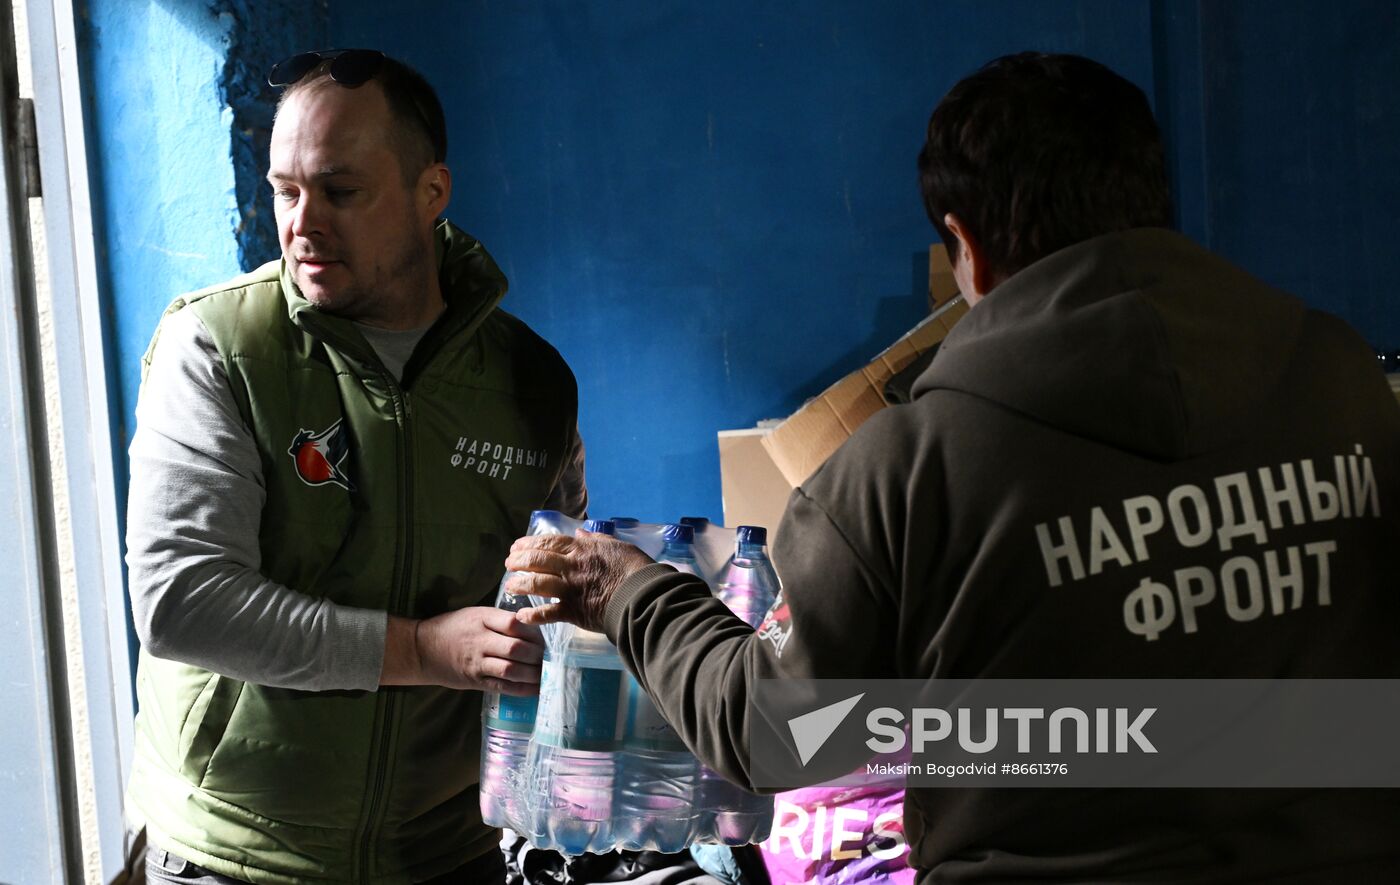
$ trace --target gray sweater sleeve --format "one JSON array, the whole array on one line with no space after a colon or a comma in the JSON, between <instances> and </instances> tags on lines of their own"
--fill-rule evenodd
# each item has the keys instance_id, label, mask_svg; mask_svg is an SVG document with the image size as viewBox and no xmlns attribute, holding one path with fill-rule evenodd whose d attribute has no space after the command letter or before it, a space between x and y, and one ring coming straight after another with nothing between
<instances>
[{"instance_id":1,"label":"gray sweater sleeve","mask_svg":"<svg viewBox=\"0 0 1400 885\"><path fill-rule=\"evenodd\" d=\"M137 430L131 446L127 560L135 629L151 655L188 663L252 683L307 690L377 689L382 666L387 612L334 604L268 580L260 571L259 531L265 491L255 440L239 414L213 340L193 311L186 309L165 318L137 407Z\"/></svg>"}]
</instances>

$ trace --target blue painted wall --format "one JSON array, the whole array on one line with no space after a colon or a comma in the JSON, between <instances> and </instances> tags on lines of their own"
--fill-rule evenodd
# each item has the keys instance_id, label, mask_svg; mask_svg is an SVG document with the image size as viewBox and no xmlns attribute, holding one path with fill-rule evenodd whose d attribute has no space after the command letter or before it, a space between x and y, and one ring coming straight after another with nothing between
<instances>
[{"instance_id":1,"label":"blue painted wall","mask_svg":"<svg viewBox=\"0 0 1400 885\"><path fill-rule=\"evenodd\" d=\"M1254 272L1351 321L1377 346L1400 347L1400 313L1388 302L1400 255L1386 240L1400 218L1400 107L1387 92L1400 82L1400 23L1392 0L1187 2L1183 0L974 0L780 3L673 0L507 4L477 2L336 0L333 16L316 4L195 0L90 0L88 41L108 294L115 310L125 423L134 403L137 359L168 297L276 255L266 191L259 189L268 97L252 76L294 49L325 45L376 45L420 67L442 92L451 126L455 195L448 214L492 248L513 282L506 304L559 346L579 376L595 512L627 511L651 519L720 511L715 431L786 414L911 326L924 312L925 253L933 235L918 198L914 162L928 114L951 83L994 55L1027 48L1084 53L1120 70L1152 97L1167 137L1183 230Z\"/></svg>"},{"instance_id":2,"label":"blue painted wall","mask_svg":"<svg viewBox=\"0 0 1400 885\"><path fill-rule=\"evenodd\" d=\"M594 511L662 520L692 512L721 516L716 431L785 415L905 332L926 313L927 247L935 239L918 196L915 159L931 108L954 81L992 56L1025 48L1089 53L1149 87L1152 75L1149 4L1118 2L849 3L653 2L490 4L482 2L413 4L424 16L404 16L402 6L353 1L337 4L330 34L335 45L376 45L419 66L442 94L451 122L455 195L448 213L491 248L513 282L507 305L558 346L578 374Z\"/></svg>"},{"instance_id":3,"label":"blue painted wall","mask_svg":"<svg viewBox=\"0 0 1400 885\"><path fill-rule=\"evenodd\" d=\"M1395 294L1400 281L1400 252L1395 243L1400 220L1400 4L1385 1L1318 4L1307 0L1249 0L1201 5L1205 65L1204 74L1209 244L1263 278L1345 318L1379 347L1400 349L1400 307Z\"/></svg>"},{"instance_id":4,"label":"blue painted wall","mask_svg":"<svg viewBox=\"0 0 1400 885\"><path fill-rule=\"evenodd\" d=\"M100 84L90 98L89 131L95 142L90 158L97 197L100 273L113 311L113 326L120 365L123 441L128 441L139 376L137 363L161 310L175 294L237 269L235 243L229 232L237 222L233 170L229 162L231 134L223 119L217 84L223 67L225 34L216 16L173 5L127 0L89 0L85 46L90 83Z\"/></svg>"}]
</instances>

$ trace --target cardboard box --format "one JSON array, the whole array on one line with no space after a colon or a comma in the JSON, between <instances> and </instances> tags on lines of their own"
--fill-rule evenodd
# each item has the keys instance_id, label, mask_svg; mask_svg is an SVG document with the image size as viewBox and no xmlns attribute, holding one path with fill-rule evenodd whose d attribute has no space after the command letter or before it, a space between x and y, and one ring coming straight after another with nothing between
<instances>
[{"instance_id":1,"label":"cardboard box","mask_svg":"<svg viewBox=\"0 0 1400 885\"><path fill-rule=\"evenodd\" d=\"M885 406L883 390L889 380L918 356L942 341L954 325L969 309L965 301L959 297L949 301L865 366L840 380L805 405L761 439L773 462L793 487L800 485L867 419Z\"/></svg>"},{"instance_id":2,"label":"cardboard box","mask_svg":"<svg viewBox=\"0 0 1400 885\"><path fill-rule=\"evenodd\" d=\"M772 429L750 428L752 429L719 431L718 440L721 465L722 493L724 525L731 527L742 525L759 525L769 529L771 543L793 487L778 470L761 441Z\"/></svg>"},{"instance_id":3,"label":"cardboard box","mask_svg":"<svg viewBox=\"0 0 1400 885\"><path fill-rule=\"evenodd\" d=\"M946 250L940 243L929 248L929 304L934 313L865 366L842 379L776 426L718 432L725 526L758 525L767 526L772 540L792 489L806 479L861 423L884 406L883 389L891 377L943 339L967 308L958 293Z\"/></svg>"}]
</instances>

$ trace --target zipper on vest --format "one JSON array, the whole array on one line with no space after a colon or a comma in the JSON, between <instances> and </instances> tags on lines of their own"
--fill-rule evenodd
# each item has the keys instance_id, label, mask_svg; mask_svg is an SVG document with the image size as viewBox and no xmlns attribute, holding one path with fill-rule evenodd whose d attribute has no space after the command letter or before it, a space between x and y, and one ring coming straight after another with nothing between
<instances>
[{"instance_id":1,"label":"zipper on vest","mask_svg":"<svg viewBox=\"0 0 1400 885\"><path fill-rule=\"evenodd\" d=\"M388 387L394 407L401 458L399 505L401 515L398 551L401 558L398 569L399 579L391 596L388 612L406 616L406 602L411 592L413 552L413 472L411 436L409 425L411 410L410 396L386 371L383 377ZM392 746L393 726L398 705L398 694L410 686L380 688L384 695L383 714L378 724L378 742L369 805L361 837L359 881L368 881L372 849L375 843L375 834L382 825L385 785Z\"/></svg>"}]
</instances>

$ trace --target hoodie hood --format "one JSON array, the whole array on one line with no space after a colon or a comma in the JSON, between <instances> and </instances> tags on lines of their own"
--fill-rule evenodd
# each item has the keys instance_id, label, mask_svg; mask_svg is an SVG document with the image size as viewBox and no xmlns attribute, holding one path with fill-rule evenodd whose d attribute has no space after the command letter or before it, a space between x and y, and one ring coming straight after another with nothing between
<instances>
[{"instance_id":1,"label":"hoodie hood","mask_svg":"<svg viewBox=\"0 0 1400 885\"><path fill-rule=\"evenodd\" d=\"M914 398L937 389L960 391L995 403L1064 432L1163 461L1180 460L1220 449L1247 432L1283 376L1301 330L1306 307L1299 300L1270 287L1176 233L1154 228L1114 233L1076 244L1023 269L989 293L948 335L933 362L913 386Z\"/></svg>"}]
</instances>

